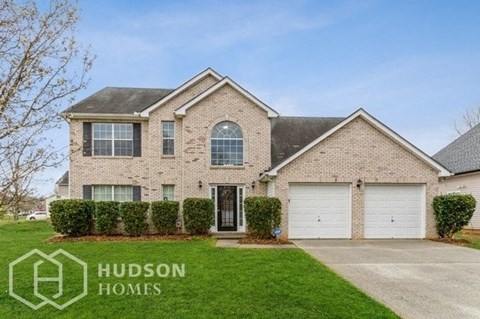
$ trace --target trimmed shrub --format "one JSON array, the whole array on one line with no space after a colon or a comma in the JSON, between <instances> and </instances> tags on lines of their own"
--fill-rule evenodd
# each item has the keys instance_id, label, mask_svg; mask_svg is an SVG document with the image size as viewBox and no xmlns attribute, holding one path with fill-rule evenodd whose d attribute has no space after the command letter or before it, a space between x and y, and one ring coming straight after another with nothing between
<instances>
[{"instance_id":1,"label":"trimmed shrub","mask_svg":"<svg viewBox=\"0 0 480 319\"><path fill-rule=\"evenodd\" d=\"M245 197L244 204L245 215L248 226L248 232L255 237L260 238L272 238L272 231L276 228L280 226L281 220L281 203L278 198L274 197L256 196L258 197Z\"/></svg>"},{"instance_id":2,"label":"trimmed shrub","mask_svg":"<svg viewBox=\"0 0 480 319\"><path fill-rule=\"evenodd\" d=\"M183 202L183 214L184 218L185 228L189 233L194 234L207 234L212 224L214 224L214 204L213 200L205 198L186 198Z\"/></svg>"},{"instance_id":3,"label":"trimmed shrub","mask_svg":"<svg viewBox=\"0 0 480 319\"><path fill-rule=\"evenodd\" d=\"M95 227L98 234L112 234L115 229L116 229L120 215L119 206L120 208L120 203L115 201L100 201L95 203Z\"/></svg>"},{"instance_id":4,"label":"trimmed shrub","mask_svg":"<svg viewBox=\"0 0 480 319\"><path fill-rule=\"evenodd\" d=\"M124 226L125 231L130 235L135 236L139 236L145 233L149 225L146 222L150 205L148 202L142 202L136 201L134 202L122 202L120 205L120 213Z\"/></svg>"},{"instance_id":5,"label":"trimmed shrub","mask_svg":"<svg viewBox=\"0 0 480 319\"><path fill-rule=\"evenodd\" d=\"M433 200L432 206L435 212L436 227L439 237L444 238L452 238L453 235L467 225L472 217L476 206L476 200L471 194L449 194L445 195L436 196Z\"/></svg>"},{"instance_id":6,"label":"trimmed shrub","mask_svg":"<svg viewBox=\"0 0 480 319\"><path fill-rule=\"evenodd\" d=\"M56 200L50 204L50 216L53 227L56 232L72 237L83 236L91 234L93 227L93 216L95 208L95 204L92 200L72 199L66 199L64 200Z\"/></svg>"},{"instance_id":7,"label":"trimmed shrub","mask_svg":"<svg viewBox=\"0 0 480 319\"><path fill-rule=\"evenodd\" d=\"M171 234L175 232L176 228L176 222L178 218L179 202L175 201L157 201L152 203L151 207L152 211L152 221L155 227L159 233L164 234Z\"/></svg>"}]
</instances>

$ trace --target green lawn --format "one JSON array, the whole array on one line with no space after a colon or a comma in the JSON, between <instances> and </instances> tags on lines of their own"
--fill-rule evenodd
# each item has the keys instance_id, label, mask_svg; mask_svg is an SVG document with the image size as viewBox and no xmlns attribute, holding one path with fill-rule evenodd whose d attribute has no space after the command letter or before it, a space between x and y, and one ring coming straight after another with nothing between
<instances>
[{"instance_id":1,"label":"green lawn","mask_svg":"<svg viewBox=\"0 0 480 319\"><path fill-rule=\"evenodd\" d=\"M468 241L465 246L476 249L480 249L480 231L464 230L460 232L455 234L454 238L458 239L462 239Z\"/></svg>"},{"instance_id":2,"label":"green lawn","mask_svg":"<svg viewBox=\"0 0 480 319\"><path fill-rule=\"evenodd\" d=\"M10 223L15 222L14 217L10 215L6 215L1 219L0 220L0 226L6 224ZM20 216L19 219L19 221L26 221L26 216Z\"/></svg>"},{"instance_id":3,"label":"green lawn","mask_svg":"<svg viewBox=\"0 0 480 319\"><path fill-rule=\"evenodd\" d=\"M222 249L214 247L214 240L199 240L167 242L75 242L48 244L43 241L53 235L50 225L46 222L18 222L0 225L0 318L142 318L342 318L398 318L394 313L361 292L300 250L294 249L257 250L251 249ZM35 248L48 254L61 248L88 263L88 295L65 309L60 311L49 305L34 311L8 295L8 263ZM185 264L186 277L148 278L98 278L98 263L173 264ZM99 295L98 287L100 283L128 285L133 284L158 283L162 289L159 295ZM15 285L22 294L29 295L33 285L27 279L31 274L31 266L18 269ZM81 279L81 274L67 267L63 270L68 278ZM65 283L66 296L73 289Z\"/></svg>"}]
</instances>

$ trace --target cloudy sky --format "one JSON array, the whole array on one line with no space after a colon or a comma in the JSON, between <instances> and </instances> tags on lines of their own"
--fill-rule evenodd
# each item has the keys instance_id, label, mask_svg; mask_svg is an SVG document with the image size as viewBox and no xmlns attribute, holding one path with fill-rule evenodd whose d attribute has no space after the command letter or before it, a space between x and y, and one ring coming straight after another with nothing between
<instances>
[{"instance_id":1,"label":"cloudy sky","mask_svg":"<svg viewBox=\"0 0 480 319\"><path fill-rule=\"evenodd\" d=\"M406 1L195 1L135 1L79 0L82 19L79 26L79 38L85 44L90 44L93 51L98 57L91 73L91 85L77 96L79 100L106 86L174 88L208 67L231 78L283 115L314 116L345 116L362 107L431 156L457 137L451 123L466 110L480 104L480 1ZM44 194L53 188L53 180L59 177L69 166L67 162L63 167L47 172L46 178L52 179L43 186ZM66 124L59 134L58 144L69 144Z\"/></svg>"}]
</instances>

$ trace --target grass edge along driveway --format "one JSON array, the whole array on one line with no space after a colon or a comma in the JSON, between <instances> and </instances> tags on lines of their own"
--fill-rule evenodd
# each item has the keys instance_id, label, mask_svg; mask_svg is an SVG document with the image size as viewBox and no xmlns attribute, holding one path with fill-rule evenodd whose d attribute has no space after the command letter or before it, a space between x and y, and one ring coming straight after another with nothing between
<instances>
[{"instance_id":1,"label":"grass edge along driveway","mask_svg":"<svg viewBox=\"0 0 480 319\"><path fill-rule=\"evenodd\" d=\"M299 249L228 249L214 248L214 239L164 242L75 242L48 244L43 241L54 234L47 222L11 223L0 226L0 305L0 318L109 318L303 318L398 318L396 314L362 292ZM88 295L63 310L57 310L49 304L35 311L8 296L8 263L35 248L50 254L61 248L88 263ZM134 277L99 277L98 271L99 265L136 264L142 266L146 264L184 264L186 271L185 277ZM107 294L106 284L124 286L138 284L142 286L157 283L161 294ZM14 283L20 292L27 295L32 291L30 266L18 270L17 278L24 279ZM80 272L65 267L65 295L74 289L66 283L82 280ZM104 288L101 295L99 288L101 284Z\"/></svg>"}]
</instances>

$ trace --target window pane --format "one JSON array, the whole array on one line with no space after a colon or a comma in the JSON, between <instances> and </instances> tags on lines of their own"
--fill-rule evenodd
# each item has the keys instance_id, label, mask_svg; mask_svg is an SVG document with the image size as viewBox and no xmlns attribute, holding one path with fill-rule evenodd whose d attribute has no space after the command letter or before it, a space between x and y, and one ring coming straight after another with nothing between
<instances>
[{"instance_id":1,"label":"window pane","mask_svg":"<svg viewBox=\"0 0 480 319\"><path fill-rule=\"evenodd\" d=\"M243 165L243 135L240 127L236 123L226 121L218 124L213 128L211 138L211 165Z\"/></svg>"},{"instance_id":2,"label":"window pane","mask_svg":"<svg viewBox=\"0 0 480 319\"><path fill-rule=\"evenodd\" d=\"M238 192L239 208L239 226L243 226L243 188L239 187L241 188L238 188Z\"/></svg>"},{"instance_id":3,"label":"window pane","mask_svg":"<svg viewBox=\"0 0 480 319\"><path fill-rule=\"evenodd\" d=\"M163 139L164 138L174 138L174 122L162 122Z\"/></svg>"},{"instance_id":4,"label":"window pane","mask_svg":"<svg viewBox=\"0 0 480 319\"><path fill-rule=\"evenodd\" d=\"M114 124L114 138L117 139L127 139L132 140L133 138L133 124Z\"/></svg>"},{"instance_id":5,"label":"window pane","mask_svg":"<svg viewBox=\"0 0 480 319\"><path fill-rule=\"evenodd\" d=\"M112 144L111 140L94 140L94 155L97 156L111 156L112 154Z\"/></svg>"},{"instance_id":6,"label":"window pane","mask_svg":"<svg viewBox=\"0 0 480 319\"><path fill-rule=\"evenodd\" d=\"M108 123L93 123L93 138L96 139L111 139L112 137L112 124Z\"/></svg>"},{"instance_id":7,"label":"window pane","mask_svg":"<svg viewBox=\"0 0 480 319\"><path fill-rule=\"evenodd\" d=\"M174 140L172 139L164 139L163 142L163 155L174 155Z\"/></svg>"},{"instance_id":8,"label":"window pane","mask_svg":"<svg viewBox=\"0 0 480 319\"><path fill-rule=\"evenodd\" d=\"M117 201L123 202L124 201L132 201L133 199L133 187L131 186L114 186L114 200Z\"/></svg>"},{"instance_id":9,"label":"window pane","mask_svg":"<svg viewBox=\"0 0 480 319\"><path fill-rule=\"evenodd\" d=\"M211 138L218 138L222 139L227 138L233 139L234 138L240 139L243 138L243 135L240 127L236 124L232 122L227 121L217 124L213 129Z\"/></svg>"},{"instance_id":10,"label":"window pane","mask_svg":"<svg viewBox=\"0 0 480 319\"><path fill-rule=\"evenodd\" d=\"M130 140L117 140L114 142L115 146L115 156L132 156L133 154L133 142Z\"/></svg>"},{"instance_id":11,"label":"window pane","mask_svg":"<svg viewBox=\"0 0 480 319\"><path fill-rule=\"evenodd\" d=\"M163 185L163 200L174 200L174 185Z\"/></svg>"},{"instance_id":12,"label":"window pane","mask_svg":"<svg viewBox=\"0 0 480 319\"><path fill-rule=\"evenodd\" d=\"M112 199L112 188L111 186L101 185L94 185L93 188L93 200L98 201L111 201Z\"/></svg>"},{"instance_id":13,"label":"window pane","mask_svg":"<svg viewBox=\"0 0 480 319\"><path fill-rule=\"evenodd\" d=\"M174 122L162 122L162 134L163 138L162 143L162 148L163 155L174 155Z\"/></svg>"}]
</instances>

